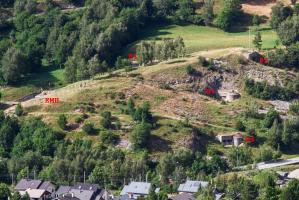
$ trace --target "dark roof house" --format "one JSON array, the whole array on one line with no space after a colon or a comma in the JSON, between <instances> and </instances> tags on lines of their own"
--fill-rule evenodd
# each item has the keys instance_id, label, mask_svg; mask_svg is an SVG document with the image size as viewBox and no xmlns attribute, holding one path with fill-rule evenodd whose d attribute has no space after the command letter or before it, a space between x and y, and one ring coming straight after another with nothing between
<instances>
[{"instance_id":1,"label":"dark roof house","mask_svg":"<svg viewBox=\"0 0 299 200\"><path fill-rule=\"evenodd\" d=\"M77 183L73 186L60 186L58 190L56 191L55 195L56 199L60 200L63 199L69 199L74 200L72 199L76 198L80 200L105 200L106 191L105 190L100 188L97 184L83 183Z\"/></svg>"},{"instance_id":2,"label":"dark roof house","mask_svg":"<svg viewBox=\"0 0 299 200\"><path fill-rule=\"evenodd\" d=\"M55 193L55 197L63 196L64 194L68 194L71 188L71 186L60 186L56 192Z\"/></svg>"},{"instance_id":3,"label":"dark roof house","mask_svg":"<svg viewBox=\"0 0 299 200\"><path fill-rule=\"evenodd\" d=\"M42 183L39 187L38 189L43 189L51 193L54 193L55 191L55 185L48 181L46 181L42 182Z\"/></svg>"},{"instance_id":4,"label":"dark roof house","mask_svg":"<svg viewBox=\"0 0 299 200\"><path fill-rule=\"evenodd\" d=\"M99 186L97 184L83 183L76 183L75 185L71 187L71 189L86 190L90 190L95 192L99 190L101 190Z\"/></svg>"},{"instance_id":5,"label":"dark roof house","mask_svg":"<svg viewBox=\"0 0 299 200\"><path fill-rule=\"evenodd\" d=\"M20 191L24 191L30 188L31 189L38 189L42 183L42 181L40 180L23 179L21 179L15 187L15 190Z\"/></svg>"}]
</instances>

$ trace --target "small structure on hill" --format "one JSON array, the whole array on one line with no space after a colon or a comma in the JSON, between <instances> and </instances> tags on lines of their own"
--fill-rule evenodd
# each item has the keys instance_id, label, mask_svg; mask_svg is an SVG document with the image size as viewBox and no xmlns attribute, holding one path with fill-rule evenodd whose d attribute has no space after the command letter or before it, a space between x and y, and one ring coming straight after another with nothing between
<instances>
[{"instance_id":1,"label":"small structure on hill","mask_svg":"<svg viewBox=\"0 0 299 200\"><path fill-rule=\"evenodd\" d=\"M209 182L203 181L189 181L189 180L184 183L179 185L178 191L181 195L181 193L186 193L193 194L198 192L199 190L199 189L207 187L209 184Z\"/></svg>"},{"instance_id":2,"label":"small structure on hill","mask_svg":"<svg viewBox=\"0 0 299 200\"><path fill-rule=\"evenodd\" d=\"M241 96L238 92L234 91L235 90L229 91L219 90L218 92L220 97L221 97L222 100L229 102L231 102L235 100L240 98Z\"/></svg>"},{"instance_id":3,"label":"small structure on hill","mask_svg":"<svg viewBox=\"0 0 299 200\"><path fill-rule=\"evenodd\" d=\"M120 194L120 196L118 199L122 199L121 197L124 196L128 196L130 200L131 199L145 198L148 194L149 195L152 185L151 183L143 182L132 182L128 185L125 185Z\"/></svg>"},{"instance_id":4,"label":"small structure on hill","mask_svg":"<svg viewBox=\"0 0 299 200\"><path fill-rule=\"evenodd\" d=\"M217 140L221 143L226 146L229 145L239 146L240 145L243 143L243 135L239 133L235 134L225 135L221 134L216 136Z\"/></svg>"}]
</instances>

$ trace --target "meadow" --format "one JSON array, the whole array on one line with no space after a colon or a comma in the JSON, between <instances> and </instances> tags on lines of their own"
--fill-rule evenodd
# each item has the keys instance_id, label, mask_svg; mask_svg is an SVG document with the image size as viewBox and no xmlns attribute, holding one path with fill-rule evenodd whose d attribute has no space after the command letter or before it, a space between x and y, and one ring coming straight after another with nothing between
<instances>
[{"instance_id":1,"label":"meadow","mask_svg":"<svg viewBox=\"0 0 299 200\"><path fill-rule=\"evenodd\" d=\"M144 29L140 35L140 40L156 40L158 41L167 38L175 38L179 36L183 37L188 53L204 50L217 49L235 47L253 48L252 41L254 37L255 27L250 27L250 32L248 29L240 32L227 33L217 28L211 27L192 25L163 25L159 25L151 26ZM262 36L263 44L262 49L268 49L273 48L278 37L274 30L270 29L268 25L264 25L259 28ZM135 46L139 42L132 44L131 48Z\"/></svg>"}]
</instances>

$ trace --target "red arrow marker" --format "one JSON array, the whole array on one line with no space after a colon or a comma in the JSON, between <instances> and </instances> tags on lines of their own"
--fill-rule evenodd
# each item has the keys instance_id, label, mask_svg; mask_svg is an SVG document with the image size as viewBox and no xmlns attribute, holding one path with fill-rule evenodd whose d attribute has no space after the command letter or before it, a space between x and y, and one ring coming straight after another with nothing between
<instances>
[{"instance_id":1,"label":"red arrow marker","mask_svg":"<svg viewBox=\"0 0 299 200\"><path fill-rule=\"evenodd\" d=\"M246 141L247 143L254 142L255 141L254 137L246 137Z\"/></svg>"}]
</instances>

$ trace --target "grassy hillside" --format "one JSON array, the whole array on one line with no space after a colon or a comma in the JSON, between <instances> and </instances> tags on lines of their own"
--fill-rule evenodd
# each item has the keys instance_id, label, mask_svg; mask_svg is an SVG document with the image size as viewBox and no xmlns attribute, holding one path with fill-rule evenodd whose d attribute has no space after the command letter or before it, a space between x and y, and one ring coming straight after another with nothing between
<instances>
[{"instance_id":1,"label":"grassy hillside","mask_svg":"<svg viewBox=\"0 0 299 200\"><path fill-rule=\"evenodd\" d=\"M253 47L252 42L254 35L253 27L249 28L252 30L250 32L251 36L249 41L249 30L233 33L228 33L221 30L217 28L202 26L190 25L181 26L177 25L157 25L155 26L148 27L142 31L141 40L156 40L158 41L164 38L174 38L179 36L183 37L187 48L188 52L193 52L203 50L216 49L232 47L244 47L248 48L249 46ZM278 39L276 33L272 30L265 24L261 29L263 44L262 48L266 49L275 47L275 41Z\"/></svg>"},{"instance_id":2,"label":"grassy hillside","mask_svg":"<svg viewBox=\"0 0 299 200\"><path fill-rule=\"evenodd\" d=\"M241 114L254 102L266 108L271 106L265 101L256 99L243 92L241 87L238 88L242 95L240 99L234 102L225 104L207 97L185 90L184 87L180 87L176 90L169 90L161 88L156 84L162 80L166 81L179 80L183 80L187 77L186 72L186 65L191 64L195 65L197 70L209 77L217 74L206 69L200 66L196 66L197 56L194 55L188 58L174 60L147 67L142 67L133 71L128 74L120 70L109 75L100 76L98 80L90 80L75 83L48 93L49 96L60 98L61 102L57 104L45 104L44 101L34 100L23 104L29 116L41 116L43 120L56 129L60 130L57 124L57 119L60 114L66 114L68 121L72 128L64 133L69 139L82 138L91 139L97 143L102 142L97 134L90 136L83 132L81 128L83 124L74 122L76 118L82 116L82 112L87 113L88 117L85 122L91 122L95 125L96 129L100 129L101 113L106 110L111 111L114 118L119 120L122 125L122 129L116 132L122 140L127 141L129 133L132 127L132 120L130 116L122 113L120 109L123 106L121 102L125 101L130 97L134 97L136 105L140 105L145 101L149 101L156 120L157 125L153 130L149 148L152 155L158 155L163 152L177 149L178 147L188 145L191 139L192 133L192 129L184 126L183 122L188 118L193 125L202 129L208 135L202 135L200 147L204 152L207 143L223 152L227 152L230 150L217 143L213 139L215 134L224 133L236 133L235 124L237 120L242 119L247 128L256 128L259 136L262 140L265 136L265 131L261 125L260 120L247 120L243 119ZM215 51L203 52L199 55L205 55L211 57L218 56L221 51L213 50ZM260 69L259 66L252 65L252 68ZM224 54L231 51L230 49L225 49ZM233 79L240 79L235 74ZM276 69L269 68L269 70L275 71ZM254 148L253 151L258 151L258 148Z\"/></svg>"}]
</instances>

